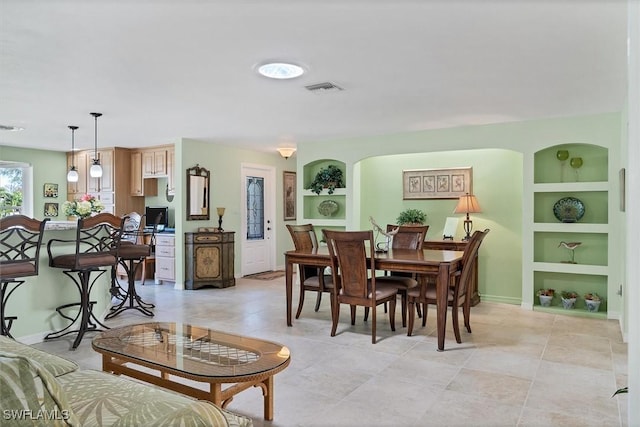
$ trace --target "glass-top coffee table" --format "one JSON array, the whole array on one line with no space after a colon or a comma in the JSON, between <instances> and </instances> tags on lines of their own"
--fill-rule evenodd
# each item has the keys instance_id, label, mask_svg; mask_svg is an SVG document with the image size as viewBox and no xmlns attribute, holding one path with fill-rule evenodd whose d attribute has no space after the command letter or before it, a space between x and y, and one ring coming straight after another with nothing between
<instances>
[{"instance_id":1,"label":"glass-top coffee table","mask_svg":"<svg viewBox=\"0 0 640 427\"><path fill-rule=\"evenodd\" d=\"M208 400L224 408L236 394L253 386L261 387L264 398L264 419L273 420L273 409L274 375L286 368L290 362L290 353L288 348L278 343L226 333L206 328L180 323L169 323L151 322L110 329L99 334L92 341L92 348L102 355L102 371L125 375L200 399ZM177 381L172 376L209 384L209 392ZM222 390L222 384L234 384ZM149 373L149 369L156 372Z\"/></svg>"}]
</instances>

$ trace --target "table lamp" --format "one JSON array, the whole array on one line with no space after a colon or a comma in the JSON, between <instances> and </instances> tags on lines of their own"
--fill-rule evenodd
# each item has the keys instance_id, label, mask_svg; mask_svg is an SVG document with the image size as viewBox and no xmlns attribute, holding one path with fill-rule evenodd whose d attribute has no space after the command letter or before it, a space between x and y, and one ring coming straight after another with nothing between
<instances>
[{"instance_id":1,"label":"table lamp","mask_svg":"<svg viewBox=\"0 0 640 427\"><path fill-rule=\"evenodd\" d=\"M218 223L219 225L217 230L218 232L222 232L224 231L222 227L222 219L225 212L225 208L223 207L218 207L217 209L217 213L219 217Z\"/></svg>"},{"instance_id":2,"label":"table lamp","mask_svg":"<svg viewBox=\"0 0 640 427\"><path fill-rule=\"evenodd\" d=\"M466 214L466 218L464 221L464 230L466 234L463 240L469 240L471 236L472 226L472 222L469 216L470 213L480 213L481 209L479 204L475 196L468 193L464 194L466 195L460 197L457 205L453 213L462 214Z\"/></svg>"}]
</instances>

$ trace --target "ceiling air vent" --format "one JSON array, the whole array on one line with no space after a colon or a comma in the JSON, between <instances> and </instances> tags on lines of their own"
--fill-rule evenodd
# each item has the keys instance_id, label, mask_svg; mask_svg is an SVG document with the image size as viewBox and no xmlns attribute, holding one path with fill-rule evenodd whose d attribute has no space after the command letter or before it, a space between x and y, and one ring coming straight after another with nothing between
<instances>
[{"instance_id":1,"label":"ceiling air vent","mask_svg":"<svg viewBox=\"0 0 640 427\"><path fill-rule=\"evenodd\" d=\"M305 86L306 89L314 93L322 93L342 91L342 88L330 82L324 82L322 83L314 84Z\"/></svg>"}]
</instances>

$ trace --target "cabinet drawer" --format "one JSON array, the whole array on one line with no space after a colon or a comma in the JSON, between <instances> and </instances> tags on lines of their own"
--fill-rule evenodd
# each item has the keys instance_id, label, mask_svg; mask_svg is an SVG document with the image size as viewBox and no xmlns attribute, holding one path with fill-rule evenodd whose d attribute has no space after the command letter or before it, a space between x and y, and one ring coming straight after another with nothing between
<instances>
[{"instance_id":1,"label":"cabinet drawer","mask_svg":"<svg viewBox=\"0 0 640 427\"><path fill-rule=\"evenodd\" d=\"M155 278L161 280L166 280L175 281L175 275L174 258L164 258L156 256L156 271Z\"/></svg>"},{"instance_id":2,"label":"cabinet drawer","mask_svg":"<svg viewBox=\"0 0 640 427\"><path fill-rule=\"evenodd\" d=\"M172 246L160 246L156 244L155 253L156 257L160 256L161 257L167 257L174 258L175 256L175 248Z\"/></svg>"},{"instance_id":3,"label":"cabinet drawer","mask_svg":"<svg viewBox=\"0 0 640 427\"><path fill-rule=\"evenodd\" d=\"M98 194L98 197L101 202L106 205L109 204L114 204L114 193L108 192L102 192Z\"/></svg>"},{"instance_id":4,"label":"cabinet drawer","mask_svg":"<svg viewBox=\"0 0 640 427\"><path fill-rule=\"evenodd\" d=\"M175 236L171 235L156 234L156 246L172 246L172 248L175 244Z\"/></svg>"},{"instance_id":5,"label":"cabinet drawer","mask_svg":"<svg viewBox=\"0 0 640 427\"><path fill-rule=\"evenodd\" d=\"M207 233L208 234L202 233L197 235L196 234L194 241L200 243L217 242L221 241L221 234Z\"/></svg>"}]
</instances>

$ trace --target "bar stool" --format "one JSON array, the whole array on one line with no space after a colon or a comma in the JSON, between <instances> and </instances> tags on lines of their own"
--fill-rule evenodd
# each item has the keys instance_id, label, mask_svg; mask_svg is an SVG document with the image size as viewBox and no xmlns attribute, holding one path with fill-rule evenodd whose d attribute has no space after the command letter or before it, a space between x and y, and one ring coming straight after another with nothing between
<instances>
[{"instance_id":1,"label":"bar stool","mask_svg":"<svg viewBox=\"0 0 640 427\"><path fill-rule=\"evenodd\" d=\"M136 245L139 241L139 233L142 221L142 216L136 212L132 212L126 215L124 223L121 241L121 245L131 243ZM120 271L120 262L112 269L111 276L111 287L110 291L111 295L121 301L125 299L127 295L126 291L117 280L118 276L122 276L122 271ZM124 276L128 276L128 272L123 265Z\"/></svg>"},{"instance_id":2,"label":"bar stool","mask_svg":"<svg viewBox=\"0 0 640 427\"><path fill-rule=\"evenodd\" d=\"M140 215L136 213L131 213L125 222L123 234L118 254L118 264L122 266L127 274L128 284L126 292L121 299L120 303L110 308L110 312L105 317L105 319L110 319L126 310L135 309L148 316L152 317L154 314L150 309L155 308L155 304L145 303L137 293L135 286L135 278L137 269L144 265L146 258L151 255L151 250L155 237L155 233L157 229L157 225L161 219L161 214L157 217L152 229L149 244L144 244L145 233L140 228L141 219ZM115 282L115 286L121 289L115 276L116 265L112 271L112 277ZM145 278L144 271L141 279L143 285Z\"/></svg>"},{"instance_id":3,"label":"bar stool","mask_svg":"<svg viewBox=\"0 0 640 427\"><path fill-rule=\"evenodd\" d=\"M63 269L63 273L72 279L80 294L80 302L67 304L57 307L56 311L64 318L72 323L60 330L46 335L44 340L55 339L73 333L77 333L71 349L77 348L86 331L102 331L98 327L110 329L96 318L93 309L95 302L90 300L90 293L97 279L109 269L116 265L122 232L125 219L109 213L101 213L94 216L78 220L76 240L51 239L47 245L50 267ZM62 244L75 243L75 252L71 254L55 254ZM75 317L68 316L62 311L74 306L79 306L79 310ZM79 320L78 329L68 330ZM97 273L92 279L92 273Z\"/></svg>"},{"instance_id":4,"label":"bar stool","mask_svg":"<svg viewBox=\"0 0 640 427\"><path fill-rule=\"evenodd\" d=\"M20 278L38 275L40 249L46 223L50 218L39 221L23 215L11 215L0 219L0 334L13 338L9 331L16 316L6 316L6 308L9 297L17 288L26 281Z\"/></svg>"}]
</instances>

